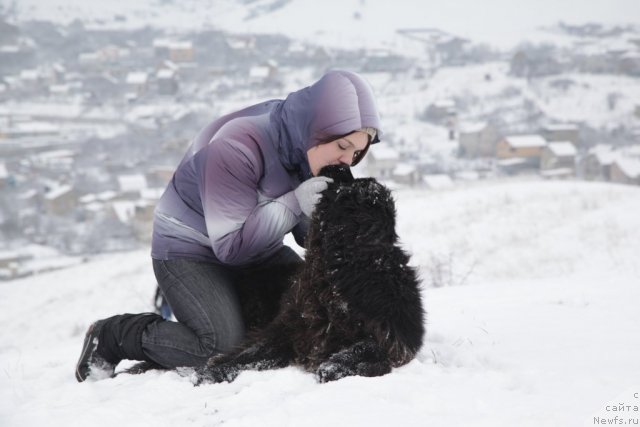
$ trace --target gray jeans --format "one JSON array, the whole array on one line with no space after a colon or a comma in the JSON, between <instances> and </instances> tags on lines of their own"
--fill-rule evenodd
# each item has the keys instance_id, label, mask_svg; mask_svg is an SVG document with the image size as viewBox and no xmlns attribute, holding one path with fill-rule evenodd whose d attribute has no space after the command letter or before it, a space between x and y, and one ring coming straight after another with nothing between
<instances>
[{"instance_id":1,"label":"gray jeans","mask_svg":"<svg viewBox=\"0 0 640 427\"><path fill-rule=\"evenodd\" d=\"M242 310L234 285L240 270L236 267L232 267L188 259L160 260L153 259L153 267L157 281L178 322L166 321L152 322L142 333L142 348L148 359L166 368L202 365L213 355L230 350L242 341L245 331ZM243 268L260 268L302 262L300 257L290 248L286 246L261 264Z\"/></svg>"}]
</instances>

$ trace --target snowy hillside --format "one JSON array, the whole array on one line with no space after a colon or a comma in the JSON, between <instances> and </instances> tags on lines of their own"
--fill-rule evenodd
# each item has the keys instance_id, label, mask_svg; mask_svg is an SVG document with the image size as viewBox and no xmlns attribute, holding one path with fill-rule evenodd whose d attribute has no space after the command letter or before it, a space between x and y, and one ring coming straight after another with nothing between
<instances>
[{"instance_id":1,"label":"snowy hillside","mask_svg":"<svg viewBox=\"0 0 640 427\"><path fill-rule=\"evenodd\" d=\"M487 183L439 192L397 191L399 234L428 286L440 273L442 288L425 287L424 296L428 313L428 339L417 360L381 378L349 378L327 384L317 384L312 376L294 368L258 373L244 372L235 383L193 387L188 379L171 372L119 377L99 382L76 383L73 372L85 329L92 320L120 312L148 311L154 282L146 251L105 256L79 266L26 279L0 283L0 367L0 425L5 426L166 426L287 426L428 426L478 425L495 426L565 426L594 425L594 418L640 417L637 412L613 413L607 405L637 405L640 388L640 323L637 312L640 291L640 188L584 183L511 182Z\"/></svg>"},{"instance_id":2,"label":"snowy hillside","mask_svg":"<svg viewBox=\"0 0 640 427\"><path fill-rule=\"evenodd\" d=\"M0 4L14 12L19 19L41 19L64 23L79 19L90 25L131 28L149 25L167 29L179 29L216 28L234 32L280 33L295 39L313 41L319 44L344 47L366 46L370 48L387 46L397 43L395 30L411 28L438 28L460 36L502 47L510 47L525 39L549 41L549 34L538 31L539 27L552 25L562 20L569 23L601 22L607 24L634 23L640 21L640 4L635 0L588 0L578 4L572 1L541 0L526 2L515 2L508 0L487 0L480 2L469 0L454 0L447 2L431 0L397 0L393 2L358 0L335 0L319 2L314 0L178 0L111 0L107 2L80 0L1 0Z\"/></svg>"},{"instance_id":3,"label":"snowy hillside","mask_svg":"<svg viewBox=\"0 0 640 427\"><path fill-rule=\"evenodd\" d=\"M635 106L640 96L640 86L637 78L619 75L604 75L565 73L540 78L533 82L510 75L510 65L505 62L487 62L487 63L454 67L441 67L427 80L400 78L384 73L372 73L366 75L378 92L381 113L385 119L385 127L407 142L423 142L423 149L428 149L441 140L446 140L446 131L441 126L434 129L427 123L413 119L423 113L426 106L445 100L455 100L462 121L484 121L489 117L500 118L514 127L527 123L526 110L523 105L528 103L537 109L551 122L565 123L569 122L586 124L594 128L611 128L622 125L632 127L640 125L640 120L634 113ZM607 98L616 93L617 101L615 108L609 108ZM568 82L568 88L558 88L557 82ZM489 82L485 76L491 76Z\"/></svg>"}]
</instances>

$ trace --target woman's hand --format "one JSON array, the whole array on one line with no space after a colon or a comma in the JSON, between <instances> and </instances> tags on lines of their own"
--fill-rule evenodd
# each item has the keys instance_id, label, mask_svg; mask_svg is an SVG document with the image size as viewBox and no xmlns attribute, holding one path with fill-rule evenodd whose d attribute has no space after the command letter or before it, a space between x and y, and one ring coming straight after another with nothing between
<instances>
[{"instance_id":1,"label":"woman's hand","mask_svg":"<svg viewBox=\"0 0 640 427\"><path fill-rule=\"evenodd\" d=\"M301 210L306 216L310 217L315 206L321 197L321 192L328 188L328 184L333 182L333 179L321 176L319 177L313 177L302 183L293 191L298 201Z\"/></svg>"}]
</instances>

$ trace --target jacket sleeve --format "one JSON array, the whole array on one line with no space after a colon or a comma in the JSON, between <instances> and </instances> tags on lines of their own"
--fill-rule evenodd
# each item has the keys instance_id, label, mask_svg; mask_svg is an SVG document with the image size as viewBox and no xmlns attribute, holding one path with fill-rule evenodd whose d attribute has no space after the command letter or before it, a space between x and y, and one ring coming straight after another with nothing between
<instances>
[{"instance_id":1,"label":"jacket sleeve","mask_svg":"<svg viewBox=\"0 0 640 427\"><path fill-rule=\"evenodd\" d=\"M225 139L212 141L206 149L200 192L207 231L215 256L222 262L232 265L246 264L266 257L281 247L284 235L291 231L298 223L302 214L294 193L291 191L275 199L262 199L258 191L258 186L264 167L260 153L236 141Z\"/></svg>"}]
</instances>

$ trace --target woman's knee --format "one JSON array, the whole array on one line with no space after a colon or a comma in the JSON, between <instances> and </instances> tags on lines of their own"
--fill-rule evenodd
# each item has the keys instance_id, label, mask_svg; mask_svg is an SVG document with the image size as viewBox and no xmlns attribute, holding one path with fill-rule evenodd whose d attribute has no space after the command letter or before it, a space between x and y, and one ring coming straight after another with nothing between
<instances>
[{"instance_id":1,"label":"woman's knee","mask_svg":"<svg viewBox=\"0 0 640 427\"><path fill-rule=\"evenodd\" d=\"M245 332L243 323L237 319L232 322L230 318L227 322L219 322L214 326L214 330L208 333L198 335L199 347L203 356L210 357L216 354L229 352L240 345L244 337Z\"/></svg>"}]
</instances>

